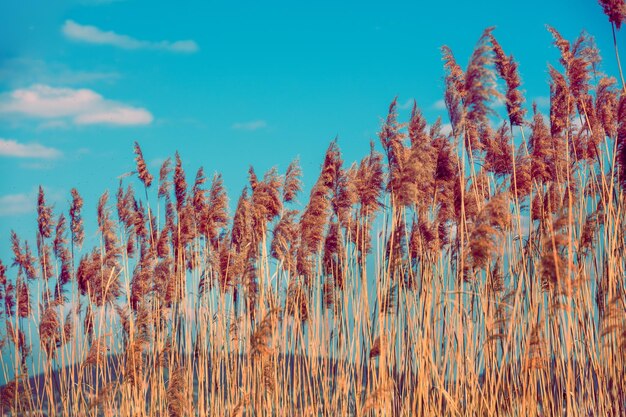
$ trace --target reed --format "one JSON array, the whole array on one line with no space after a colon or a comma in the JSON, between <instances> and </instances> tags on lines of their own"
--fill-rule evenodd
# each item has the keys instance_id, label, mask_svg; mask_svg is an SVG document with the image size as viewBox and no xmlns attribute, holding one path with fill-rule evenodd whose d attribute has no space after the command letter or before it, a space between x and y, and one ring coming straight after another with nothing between
<instances>
[{"instance_id":1,"label":"reed","mask_svg":"<svg viewBox=\"0 0 626 417\"><path fill-rule=\"evenodd\" d=\"M15 233L11 233L12 264L0 263L2 375L7 382L0 390L0 412L8 415L139 416L426 415L537 416L626 414L626 297L624 228L626 224L626 97L611 77L595 73L600 57L587 33L570 42L549 26L562 59L550 68L550 118L527 106L516 61L504 51L491 27L484 31L465 69L444 46L445 100L453 132L444 134L441 120L429 124L415 102L408 121L399 122L396 98L391 102L378 134L380 143L363 144L364 158L346 165L337 139L330 143L305 202L299 203L304 185L298 159L283 172L274 167L261 176L252 168L232 213L222 177L217 173L209 181L200 167L189 186L180 154L163 162L157 182L149 172L139 143L134 144L136 175L122 178L113 203L106 190L96 204L97 233L84 231L81 195L73 188L67 213L47 205L43 188L38 193L36 252ZM600 1L615 30L625 18L623 2Z\"/></svg>"}]
</instances>

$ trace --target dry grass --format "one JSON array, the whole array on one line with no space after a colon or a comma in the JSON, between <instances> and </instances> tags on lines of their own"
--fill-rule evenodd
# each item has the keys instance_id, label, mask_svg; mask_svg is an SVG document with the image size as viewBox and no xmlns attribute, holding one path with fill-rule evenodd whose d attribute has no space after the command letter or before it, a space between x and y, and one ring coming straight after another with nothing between
<instances>
[{"instance_id":1,"label":"dry grass","mask_svg":"<svg viewBox=\"0 0 626 417\"><path fill-rule=\"evenodd\" d=\"M562 66L549 68L551 104L549 122L534 109L528 119L517 66L488 28L481 37L466 69L458 65L450 48L443 47L447 105L453 133L445 136L439 120L430 127L415 104L409 122L399 123L394 99L379 133L383 153L376 152L374 143L360 162L345 166L336 140L330 144L302 212L295 203L303 185L297 159L281 174L273 168L259 178L253 168L231 218L221 176L216 175L209 185L201 167L189 188L180 154L164 162L156 185L137 142L134 147L137 179L123 179L117 194L117 219L105 191L97 204L98 246L80 251L84 241L82 198L74 188L69 213L55 218L41 188L38 197L36 253L13 232L11 239L14 258L10 269L0 262L0 298L2 309L2 372L7 383L0 390L0 412L15 415L136 416L412 415L611 416L626 415L626 294L625 290L626 164L626 96L615 88L615 80L595 72L599 56L587 34L570 43L551 27ZM618 27L626 14L619 2L602 1L612 24ZM496 113L493 100L505 100L506 114ZM27 378L28 366L42 372L43 377Z\"/></svg>"}]
</instances>

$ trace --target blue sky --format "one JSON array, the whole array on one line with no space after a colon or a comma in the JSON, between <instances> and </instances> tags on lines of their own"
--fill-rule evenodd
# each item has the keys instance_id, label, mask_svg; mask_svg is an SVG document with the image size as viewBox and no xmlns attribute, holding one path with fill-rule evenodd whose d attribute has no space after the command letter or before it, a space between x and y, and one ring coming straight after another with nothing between
<instances>
[{"instance_id":1,"label":"blue sky","mask_svg":"<svg viewBox=\"0 0 626 417\"><path fill-rule=\"evenodd\" d=\"M282 171L295 156L301 157L305 183L312 184L329 141L337 135L348 164L366 153L391 100L397 95L404 120L411 100L415 98L430 122L446 114L441 104L443 80L440 46L449 45L464 66L484 27L497 26L495 34L506 52L514 55L519 64L527 100L536 100L545 112L548 84L547 63L557 64L558 55L544 24L553 25L569 40L585 29L595 37L604 60L602 70L616 75L610 27L599 5L591 0L505 2L501 1L405 2L232 2L184 2L84 0L80 1L6 0L0 6L0 98L0 258L10 264L9 235L11 228L34 244L36 188L42 184L57 213L67 210L72 186L84 195L88 234L94 234L95 204L105 188L115 193L118 176L134 169L132 143L138 140L155 176L161 161L179 150L191 182L197 168L203 165L208 176L217 171L223 174L233 207L246 180L248 166L252 164L259 173L275 165ZM626 49L625 30L617 35Z\"/></svg>"}]
</instances>

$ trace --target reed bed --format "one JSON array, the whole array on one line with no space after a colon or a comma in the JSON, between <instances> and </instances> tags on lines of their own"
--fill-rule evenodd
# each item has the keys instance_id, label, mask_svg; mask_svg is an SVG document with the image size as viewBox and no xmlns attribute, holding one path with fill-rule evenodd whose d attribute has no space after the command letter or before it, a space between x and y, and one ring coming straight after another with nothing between
<instances>
[{"instance_id":1,"label":"reed bed","mask_svg":"<svg viewBox=\"0 0 626 417\"><path fill-rule=\"evenodd\" d=\"M282 174L274 168L260 176L253 170L231 213L220 174L208 181L202 168L189 178L178 154L163 163L157 179L149 172L139 144L135 144L136 171L121 180L115 197L104 192L97 206L98 244L86 249L81 195L73 188L69 212L54 214L40 187L35 248L12 233L13 263L0 263L0 299L2 303L2 372L7 382L0 390L0 412L10 415L86 416L309 416L314 415L395 416L613 416L626 415L626 297L625 293L626 159L626 87L598 70L600 59L591 37L584 33L571 43L550 27L562 59L550 68L550 115L526 105L515 60L506 54L490 28L482 34L465 70L457 63L450 48L442 47L450 133L445 132L441 120L428 124L416 104L408 121L400 123L394 99L379 131L379 144L364 144L365 157L352 165L344 163L337 140L330 143L303 209L296 202L303 185L297 159ZM626 16L622 2L601 1L615 31ZM29 369L41 371L40 377L29 377Z\"/></svg>"}]
</instances>

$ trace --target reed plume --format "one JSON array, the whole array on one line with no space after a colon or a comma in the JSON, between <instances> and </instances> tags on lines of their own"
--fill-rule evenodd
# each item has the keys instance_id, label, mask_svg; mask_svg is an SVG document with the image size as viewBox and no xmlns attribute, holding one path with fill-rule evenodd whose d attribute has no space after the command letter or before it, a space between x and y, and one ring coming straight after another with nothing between
<instances>
[{"instance_id":1,"label":"reed plume","mask_svg":"<svg viewBox=\"0 0 626 417\"><path fill-rule=\"evenodd\" d=\"M24 242L24 246L22 250L18 235L13 231L11 231L11 239L12 249L14 257L12 266L18 266L18 273L24 273L29 281L37 278L37 271L35 267L36 259L32 254L32 253L27 242Z\"/></svg>"},{"instance_id":2,"label":"reed plume","mask_svg":"<svg viewBox=\"0 0 626 417\"><path fill-rule=\"evenodd\" d=\"M418 173L418 167L410 161L411 153L410 149L404 144L405 134L400 131L400 126L397 120L397 98L394 98L389 107L389 111L386 119L378 135L387 155L389 173L388 174L387 191L390 191L392 202L400 207L408 206L413 203L417 196L416 178Z\"/></svg>"},{"instance_id":3,"label":"reed plume","mask_svg":"<svg viewBox=\"0 0 626 417\"><path fill-rule=\"evenodd\" d=\"M622 22L626 21L626 3L622 0L599 0L599 3L602 7L605 14L609 17L609 21L614 25L616 29L620 29Z\"/></svg>"},{"instance_id":4,"label":"reed plume","mask_svg":"<svg viewBox=\"0 0 626 417\"><path fill-rule=\"evenodd\" d=\"M514 162L511 144L512 139L510 135L510 130L506 122L503 122L494 135L489 135L488 143L486 145L486 153L484 161L484 168L493 173L498 178L513 174L513 166Z\"/></svg>"},{"instance_id":5,"label":"reed plume","mask_svg":"<svg viewBox=\"0 0 626 417\"><path fill-rule=\"evenodd\" d=\"M159 173L159 183L158 196L159 198L169 196L171 189L172 183L167 179L172 170L171 165L171 158L168 157L161 165Z\"/></svg>"},{"instance_id":6,"label":"reed plume","mask_svg":"<svg viewBox=\"0 0 626 417\"><path fill-rule=\"evenodd\" d=\"M84 239L84 229L81 214L83 203L83 201L77 190L74 187L71 191L72 197L72 201L69 212L70 216L70 228L72 235L72 242L79 248L81 247Z\"/></svg>"},{"instance_id":7,"label":"reed plume","mask_svg":"<svg viewBox=\"0 0 626 417\"><path fill-rule=\"evenodd\" d=\"M106 343L105 336L98 338L92 343L85 359L82 364L83 367L100 367L104 365L109 349Z\"/></svg>"},{"instance_id":8,"label":"reed plume","mask_svg":"<svg viewBox=\"0 0 626 417\"><path fill-rule=\"evenodd\" d=\"M495 57L494 62L497 70L501 78L505 81L507 88L505 96L506 100L506 106L510 124L512 126L520 126L524 123L524 119L526 111L523 107L524 99L523 95L519 89L521 82L518 70L518 66L512 55L507 57L502 48L492 33L488 33L488 37L491 43L493 52Z\"/></svg>"},{"instance_id":9,"label":"reed plume","mask_svg":"<svg viewBox=\"0 0 626 417\"><path fill-rule=\"evenodd\" d=\"M511 223L511 216L509 204L509 196L502 192L493 196L480 212L477 221L477 227L472 234L470 238L470 252L474 262L474 266L478 268L485 268L487 264L493 256L497 238L502 236L510 227ZM484 243L490 241L491 245L484 246ZM473 233L478 233L475 237Z\"/></svg>"},{"instance_id":10,"label":"reed plume","mask_svg":"<svg viewBox=\"0 0 626 417\"><path fill-rule=\"evenodd\" d=\"M485 145L480 139L482 132L489 123L488 117L492 112L488 104L492 99L500 96L495 87L495 77L490 67L493 63L493 59L489 52L492 51L487 44L493 28L488 28L483 32L471 57L466 71L464 77L464 91L463 102L465 118L465 138L466 146L474 153L484 150Z\"/></svg>"},{"instance_id":11,"label":"reed plume","mask_svg":"<svg viewBox=\"0 0 626 417\"><path fill-rule=\"evenodd\" d=\"M220 289L224 293L229 292L235 283L235 277L241 276L243 267L232 248L230 238L229 236L224 236L219 242L217 250L213 251L210 260L212 267L216 274Z\"/></svg>"},{"instance_id":12,"label":"reed plume","mask_svg":"<svg viewBox=\"0 0 626 417\"><path fill-rule=\"evenodd\" d=\"M297 318L302 322L306 322L309 317L309 301L307 293L303 288L301 284L293 280L289 285L287 290L287 294L285 302L285 313L289 316Z\"/></svg>"},{"instance_id":13,"label":"reed plume","mask_svg":"<svg viewBox=\"0 0 626 417\"><path fill-rule=\"evenodd\" d=\"M596 94L595 108L597 117L599 120L606 136L611 138L615 138L618 124L617 112L618 104L618 96L614 87L616 83L615 79L612 77L602 77L598 82L596 86Z\"/></svg>"},{"instance_id":14,"label":"reed plume","mask_svg":"<svg viewBox=\"0 0 626 417\"><path fill-rule=\"evenodd\" d=\"M370 349L369 358L372 359L380 356L387 341L385 336L384 335L382 336L377 336L374 340Z\"/></svg>"},{"instance_id":15,"label":"reed plume","mask_svg":"<svg viewBox=\"0 0 626 417\"><path fill-rule=\"evenodd\" d=\"M273 230L273 238L271 243L270 252L272 257L279 261L283 270L292 273L296 273L296 252L299 230L296 218L298 210L286 210L283 214Z\"/></svg>"},{"instance_id":16,"label":"reed plume","mask_svg":"<svg viewBox=\"0 0 626 417\"><path fill-rule=\"evenodd\" d=\"M52 218L52 208L46 205L45 200L45 195L42 187L39 186L37 207L38 219L38 228L41 239L45 239L50 238L54 225Z\"/></svg>"},{"instance_id":17,"label":"reed plume","mask_svg":"<svg viewBox=\"0 0 626 417\"><path fill-rule=\"evenodd\" d=\"M250 338L250 356L255 357L264 357L272 354L273 350L270 344L274 329L280 313L280 309L273 309L268 312L260 323L255 328Z\"/></svg>"},{"instance_id":18,"label":"reed plume","mask_svg":"<svg viewBox=\"0 0 626 417\"><path fill-rule=\"evenodd\" d=\"M445 82L445 102L452 128L452 133L454 137L458 137L464 128L466 113L462 103L466 100L467 93L465 83L465 75L461 67L456 61L451 49L446 46L441 47L444 65L446 71Z\"/></svg>"},{"instance_id":19,"label":"reed plume","mask_svg":"<svg viewBox=\"0 0 626 417\"><path fill-rule=\"evenodd\" d=\"M549 66L549 71L551 79L550 90L550 128L552 137L557 139L561 138L563 133L569 134L569 130L574 109L574 103L572 98L564 75L551 66Z\"/></svg>"},{"instance_id":20,"label":"reed plume","mask_svg":"<svg viewBox=\"0 0 626 417\"><path fill-rule=\"evenodd\" d=\"M206 207L206 197L205 195L206 191L203 187L206 181L206 178L204 174L204 170L201 166L197 172L192 190L191 203L195 211L197 222L201 224L202 218L202 214Z\"/></svg>"},{"instance_id":21,"label":"reed plume","mask_svg":"<svg viewBox=\"0 0 626 417\"><path fill-rule=\"evenodd\" d=\"M137 172L138 176L146 188L148 188L152 185L153 177L149 172L140 147L137 141L134 144L134 152L136 156Z\"/></svg>"},{"instance_id":22,"label":"reed plume","mask_svg":"<svg viewBox=\"0 0 626 417\"><path fill-rule=\"evenodd\" d=\"M121 272L115 260L105 258L102 264L102 255L98 250L94 250L89 254L84 255L81 259L76 273L78 288L82 295L87 295L93 303L100 307L108 303L112 303L118 298L121 293L121 284L119 278Z\"/></svg>"},{"instance_id":23,"label":"reed plume","mask_svg":"<svg viewBox=\"0 0 626 417\"><path fill-rule=\"evenodd\" d=\"M179 213L185 204L186 200L187 190L187 185L180 155L176 151L175 157L175 161L174 178L173 178L175 194L176 202L176 208Z\"/></svg>"},{"instance_id":24,"label":"reed plume","mask_svg":"<svg viewBox=\"0 0 626 417\"><path fill-rule=\"evenodd\" d=\"M382 161L382 155L375 150L373 142L370 142L370 153L360 161L356 172L352 179L353 185L359 206L359 212L360 216L365 217L374 216L379 209L383 207L381 200L383 191L384 175Z\"/></svg>"},{"instance_id":25,"label":"reed plume","mask_svg":"<svg viewBox=\"0 0 626 417\"><path fill-rule=\"evenodd\" d=\"M558 104L566 109L576 105L580 114L585 115L591 110L585 106L585 101L589 95L590 83L592 73L596 73L596 68L599 61L599 56L598 51L592 38L583 32L572 44L563 38L557 30L550 26L547 27L552 34L555 40L555 44L561 53L561 63L565 69L567 78L567 86L565 86L565 80L560 77L555 80L556 72L551 68L552 77L555 81L556 95L557 101L562 101L560 95L568 97L570 94L573 102L563 103ZM568 95L562 90L567 89Z\"/></svg>"},{"instance_id":26,"label":"reed plume","mask_svg":"<svg viewBox=\"0 0 626 417\"><path fill-rule=\"evenodd\" d=\"M302 187L302 183L301 178L302 174L298 158L295 158L289 165L286 171L284 179L283 190L283 202L286 203L294 201L296 195L300 192Z\"/></svg>"},{"instance_id":27,"label":"reed plume","mask_svg":"<svg viewBox=\"0 0 626 417\"><path fill-rule=\"evenodd\" d=\"M282 196L281 192L282 182L275 167L269 170L264 174L263 180L258 180L252 166L250 169L250 184L252 191L251 201L252 227L253 244L257 245L262 242L267 230L267 224L272 221L282 212Z\"/></svg>"},{"instance_id":28,"label":"reed plume","mask_svg":"<svg viewBox=\"0 0 626 417\"><path fill-rule=\"evenodd\" d=\"M408 163L413 167L412 172L413 176L412 180L416 185L414 202L416 205L420 214L426 213L432 201L434 195L437 154L436 148L433 146L430 134L426 129L427 125L426 121L414 100L411 118L408 127L408 131L411 144L410 150L410 154Z\"/></svg>"},{"instance_id":29,"label":"reed plume","mask_svg":"<svg viewBox=\"0 0 626 417\"><path fill-rule=\"evenodd\" d=\"M550 133L542 115L536 111L536 105L533 105L533 111L534 115L531 125L531 135L529 141L531 161L531 176L534 181L541 184L555 177L554 156L554 151L551 145Z\"/></svg>"},{"instance_id":30,"label":"reed plume","mask_svg":"<svg viewBox=\"0 0 626 417\"><path fill-rule=\"evenodd\" d=\"M322 256L322 265L324 274L332 278L334 285L341 290L344 289L345 280L342 262L344 254L343 241L343 237L341 232L339 223L335 221L331 221L324 242L324 248Z\"/></svg>"},{"instance_id":31,"label":"reed plume","mask_svg":"<svg viewBox=\"0 0 626 417\"><path fill-rule=\"evenodd\" d=\"M300 263L299 273L305 272L309 268L303 268L306 264L305 260L311 255L319 252L324 241L323 236L330 212L331 208L329 198L331 197L332 187L336 181L341 165L341 155L335 139L330 145L326 152L320 175L318 179L311 190L309 202L301 216L300 223L300 228L301 242L299 255L300 257Z\"/></svg>"},{"instance_id":32,"label":"reed plume","mask_svg":"<svg viewBox=\"0 0 626 417\"><path fill-rule=\"evenodd\" d=\"M231 230L231 240L237 251L242 252L247 247L250 242L252 223L250 209L251 211L251 203L248 194L247 188L244 188L239 198L233 218L233 222Z\"/></svg>"},{"instance_id":33,"label":"reed plume","mask_svg":"<svg viewBox=\"0 0 626 417\"><path fill-rule=\"evenodd\" d=\"M7 318L15 316L15 307L16 303L15 298L15 287L12 282L8 281L4 286L4 309L3 313ZM7 324L11 322L7 320ZM8 329L7 332L8 335Z\"/></svg>"},{"instance_id":34,"label":"reed plume","mask_svg":"<svg viewBox=\"0 0 626 417\"><path fill-rule=\"evenodd\" d=\"M544 291L549 291L556 296L564 294L569 295L568 284L569 277L567 275L568 268L567 265L568 260L564 256L564 251L568 244L567 228L569 227L567 218L564 214L553 221L551 233L544 239L544 250L541 259L540 273L541 279L541 284Z\"/></svg>"},{"instance_id":35,"label":"reed plume","mask_svg":"<svg viewBox=\"0 0 626 417\"><path fill-rule=\"evenodd\" d=\"M16 285L17 285L16 293L17 297L17 307L18 317L23 318L28 318L32 315L31 301L30 290L28 284L22 280L18 280Z\"/></svg>"},{"instance_id":36,"label":"reed plume","mask_svg":"<svg viewBox=\"0 0 626 417\"><path fill-rule=\"evenodd\" d=\"M186 403L187 391L187 373L185 367L179 367L171 372L166 393L167 397L168 413L170 417L182 417L190 414Z\"/></svg>"},{"instance_id":37,"label":"reed plume","mask_svg":"<svg viewBox=\"0 0 626 417\"><path fill-rule=\"evenodd\" d=\"M39 327L39 333L41 345L43 350L49 358L53 357L57 348L60 346L61 342L62 330L60 327L60 319L55 305L51 304L43 311Z\"/></svg>"},{"instance_id":38,"label":"reed plume","mask_svg":"<svg viewBox=\"0 0 626 417\"><path fill-rule=\"evenodd\" d=\"M215 249L221 230L226 227L229 218L228 211L228 199L221 174L215 174L212 180L207 203L205 204L200 227L202 232Z\"/></svg>"}]
</instances>

